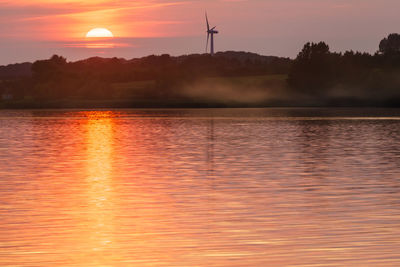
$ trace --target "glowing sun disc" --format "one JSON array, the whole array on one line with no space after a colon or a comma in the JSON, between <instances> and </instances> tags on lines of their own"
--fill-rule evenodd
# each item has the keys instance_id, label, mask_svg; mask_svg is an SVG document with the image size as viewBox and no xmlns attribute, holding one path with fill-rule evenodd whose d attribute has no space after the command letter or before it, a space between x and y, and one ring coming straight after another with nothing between
<instances>
[{"instance_id":1,"label":"glowing sun disc","mask_svg":"<svg viewBox=\"0 0 400 267\"><path fill-rule=\"evenodd\" d=\"M114 37L114 36L111 31L107 30L109 29L101 28L95 28L91 30L86 34L86 38L110 38Z\"/></svg>"}]
</instances>

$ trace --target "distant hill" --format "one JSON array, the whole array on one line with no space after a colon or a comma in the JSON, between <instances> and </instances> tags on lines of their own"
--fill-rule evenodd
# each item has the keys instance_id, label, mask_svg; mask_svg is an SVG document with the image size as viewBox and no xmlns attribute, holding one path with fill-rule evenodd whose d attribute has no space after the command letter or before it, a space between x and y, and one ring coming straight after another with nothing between
<instances>
[{"instance_id":1,"label":"distant hill","mask_svg":"<svg viewBox=\"0 0 400 267\"><path fill-rule=\"evenodd\" d=\"M267 64L273 63L277 62L290 64L293 61L289 58L286 58L274 56L265 56L250 52L238 51L227 51L223 52L218 52L213 56L216 58L221 58L229 60L234 60L242 64L254 63ZM188 55L184 55L175 57L179 62L192 58L198 58L203 56L206 54L192 54Z\"/></svg>"},{"instance_id":2,"label":"distant hill","mask_svg":"<svg viewBox=\"0 0 400 267\"><path fill-rule=\"evenodd\" d=\"M209 54L193 54L177 56L171 56L164 54L166 55L151 55L139 58L134 58L129 60L121 58L111 58L93 57L82 60L76 61L75 63L87 64L90 65L107 64L111 62L126 63L150 63L152 61L168 57L167 58L176 62L179 63L189 60L195 60L199 58L207 56ZM214 58L217 58L231 60L241 64L275 64L273 63L290 64L292 61L292 59L288 58L273 56L265 56L250 52L238 51L226 51L224 52L219 52L214 55Z\"/></svg>"},{"instance_id":3,"label":"distant hill","mask_svg":"<svg viewBox=\"0 0 400 267\"><path fill-rule=\"evenodd\" d=\"M13 79L17 78L30 77L32 76L32 72L31 67L32 67L32 63L26 62L25 63L9 64L11 65L4 66L0 66L0 79Z\"/></svg>"},{"instance_id":4,"label":"distant hill","mask_svg":"<svg viewBox=\"0 0 400 267\"><path fill-rule=\"evenodd\" d=\"M258 105L269 99L278 97L286 88L286 79L292 65L292 59L269 56L263 56L253 53L228 51L218 53L214 56L207 54L194 54L178 56L171 56L167 54L155 55L131 59L94 57L69 63L66 58L54 54L51 58L30 63L15 64L1 67L0 72L0 107L59 107L63 106L76 107L82 106L91 107L104 105L94 103L80 104L80 101L99 101L115 107L175 107L220 106L241 104L246 105Z\"/></svg>"},{"instance_id":5,"label":"distant hill","mask_svg":"<svg viewBox=\"0 0 400 267\"><path fill-rule=\"evenodd\" d=\"M281 61L289 63L291 62L291 59L287 58L283 58L274 56L265 56L254 53L239 51L241 52L235 51L227 51L225 52L219 52L214 55L217 57L221 57L230 59L234 59L239 61L242 63L272 63L277 61Z\"/></svg>"},{"instance_id":6,"label":"distant hill","mask_svg":"<svg viewBox=\"0 0 400 267\"><path fill-rule=\"evenodd\" d=\"M219 52L215 54L215 58L223 59L236 62L238 65L254 64L273 65L278 64L285 66L285 69L293 61L288 58L284 58L273 56L265 56L249 52L225 51L227 52ZM155 61L162 59L164 55L158 56L153 55L140 58L135 58L128 60L121 58L108 58L94 57L74 62L79 65L96 66L107 64L114 62L118 62L118 64L151 64ZM26 62L22 63L12 64L4 66L0 66L0 79L6 80L7 79L14 79L18 78L31 77L33 73L32 68L32 63ZM205 56L205 54L191 54L189 55L185 55L174 57L168 56L169 59L178 63L188 61L196 61L197 59Z\"/></svg>"}]
</instances>

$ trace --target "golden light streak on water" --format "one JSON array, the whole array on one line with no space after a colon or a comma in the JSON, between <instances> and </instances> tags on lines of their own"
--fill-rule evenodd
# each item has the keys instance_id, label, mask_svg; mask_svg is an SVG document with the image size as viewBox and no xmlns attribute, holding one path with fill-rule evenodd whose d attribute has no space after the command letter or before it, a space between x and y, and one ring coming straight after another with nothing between
<instances>
[{"instance_id":1,"label":"golden light streak on water","mask_svg":"<svg viewBox=\"0 0 400 267\"><path fill-rule=\"evenodd\" d=\"M86 179L87 189L87 194L86 198L88 210L87 217L89 234L82 242L89 242L87 249L93 251L94 255L89 256L97 260L100 265L108 262L107 258L109 255L107 252L113 244L114 222L114 204L112 184L112 178L113 170L112 166L113 154L113 120L104 112L92 112L88 114L88 123L83 127L87 127L87 153L87 165L86 169L87 173ZM81 262L87 262L87 260L81 260Z\"/></svg>"}]
</instances>

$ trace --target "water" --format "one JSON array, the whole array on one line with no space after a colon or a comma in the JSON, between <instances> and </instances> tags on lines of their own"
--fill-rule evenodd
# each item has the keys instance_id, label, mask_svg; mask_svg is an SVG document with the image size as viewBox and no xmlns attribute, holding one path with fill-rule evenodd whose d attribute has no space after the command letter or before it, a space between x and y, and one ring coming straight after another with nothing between
<instances>
[{"instance_id":1,"label":"water","mask_svg":"<svg viewBox=\"0 0 400 267\"><path fill-rule=\"evenodd\" d=\"M66 110L54 111L0 111L0 266L400 266L400 110L288 109L249 109L223 110L135 110L89 111Z\"/></svg>"}]
</instances>

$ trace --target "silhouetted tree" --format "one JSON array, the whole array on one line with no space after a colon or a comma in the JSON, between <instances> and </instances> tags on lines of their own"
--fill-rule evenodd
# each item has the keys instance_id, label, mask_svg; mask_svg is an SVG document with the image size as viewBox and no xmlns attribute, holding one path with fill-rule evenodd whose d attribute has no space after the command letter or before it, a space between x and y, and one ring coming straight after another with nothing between
<instances>
[{"instance_id":1,"label":"silhouetted tree","mask_svg":"<svg viewBox=\"0 0 400 267\"><path fill-rule=\"evenodd\" d=\"M41 80L48 80L57 79L60 74L62 73L62 68L67 64L66 59L62 57L57 55L53 55L49 60L40 60L33 63L32 68L34 78Z\"/></svg>"},{"instance_id":2,"label":"silhouetted tree","mask_svg":"<svg viewBox=\"0 0 400 267\"><path fill-rule=\"evenodd\" d=\"M333 58L338 54L331 54L329 50L329 46L323 42L318 43L306 43L301 51L295 60L288 78L289 85L303 93L318 94L332 84L331 81L335 71Z\"/></svg>"},{"instance_id":3,"label":"silhouetted tree","mask_svg":"<svg viewBox=\"0 0 400 267\"><path fill-rule=\"evenodd\" d=\"M400 35L396 33L392 33L386 38L382 39L379 45L379 52L383 54L388 54L399 53L400 51Z\"/></svg>"}]
</instances>

